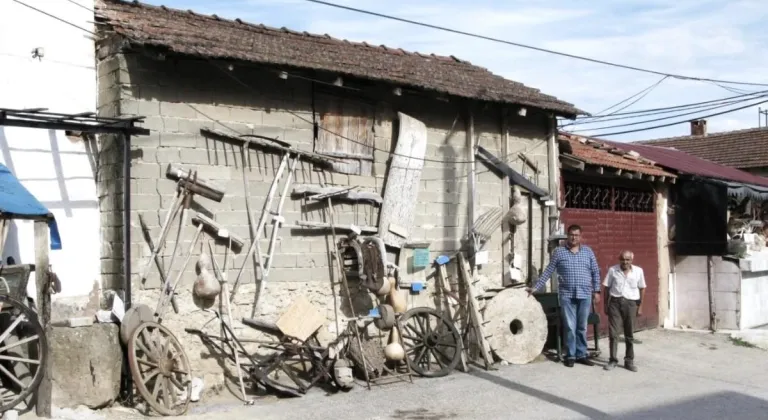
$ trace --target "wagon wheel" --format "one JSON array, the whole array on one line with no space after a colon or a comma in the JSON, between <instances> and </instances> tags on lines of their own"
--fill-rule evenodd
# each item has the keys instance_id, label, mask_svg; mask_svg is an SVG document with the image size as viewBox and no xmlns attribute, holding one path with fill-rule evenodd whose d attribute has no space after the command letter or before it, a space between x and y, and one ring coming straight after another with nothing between
<instances>
[{"instance_id":1,"label":"wagon wheel","mask_svg":"<svg viewBox=\"0 0 768 420\"><path fill-rule=\"evenodd\" d=\"M37 389L42 379L43 371L42 367L47 361L47 340L37 315L31 308L17 300L5 295L0 295L0 351L0 414L15 407Z\"/></svg>"},{"instance_id":2,"label":"wagon wheel","mask_svg":"<svg viewBox=\"0 0 768 420\"><path fill-rule=\"evenodd\" d=\"M138 326L131 337L128 344L128 356L132 377L140 394L147 403L160 414L168 416L176 416L186 413L191 396L191 378L189 362L181 344L167 328L155 322L145 322Z\"/></svg>"},{"instance_id":3,"label":"wagon wheel","mask_svg":"<svg viewBox=\"0 0 768 420\"><path fill-rule=\"evenodd\" d=\"M422 376L429 377L440 377L448 375L457 365L461 356L461 341L460 334L451 321L443 316L433 309L425 307L418 307L410 310L403 314L399 320L401 326L403 346L406 352L407 359L412 370Z\"/></svg>"}]
</instances>

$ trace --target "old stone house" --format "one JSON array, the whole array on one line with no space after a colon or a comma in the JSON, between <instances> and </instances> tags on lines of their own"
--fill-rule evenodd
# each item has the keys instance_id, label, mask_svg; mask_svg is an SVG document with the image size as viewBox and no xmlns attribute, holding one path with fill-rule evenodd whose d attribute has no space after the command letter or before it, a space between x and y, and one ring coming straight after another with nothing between
<instances>
[{"instance_id":1,"label":"old stone house","mask_svg":"<svg viewBox=\"0 0 768 420\"><path fill-rule=\"evenodd\" d=\"M475 160L474 145L478 145L522 173L526 165L518 156L521 152L537 171L529 180L546 191L557 191L557 155L554 129L556 116L572 118L582 112L572 105L457 58L407 52L403 50L251 24L133 2L106 1L97 4L99 113L111 116L143 115L152 135L132 141L131 224L132 283L125 283L122 274L120 142L103 141L99 161L103 286L118 291L131 287L134 302L157 303L159 279L155 273L142 285L137 274L150 255L137 219L142 214L155 236L173 198L175 184L164 176L169 163L198 171L198 175L226 186L226 197L219 203L199 198L192 209L210 216L250 243L245 194L251 198L254 212L260 212L280 157L252 149L247 173L250 189L244 192L239 149L201 135L201 129L214 129L234 135L254 134L282 140L301 150L333 156L353 157L343 169L320 171L305 162L296 167L295 183L359 186L361 190L382 193L396 136L399 112L424 122L427 128L427 147L409 241L429 243L430 258L457 251L470 223L487 209L508 207L510 183L501 173ZM321 329L321 338L333 336L334 296L330 280L336 281L329 254L332 239L326 234L293 227L281 229L273 267L257 313L252 315L254 273L250 263L246 268L246 284L235 299L237 317L252 316L274 319L301 293L327 312L329 327ZM220 375L217 362L206 358L197 338L185 334L184 327L200 328L210 316L193 306L189 290L195 275L191 262L179 290L180 313L162 321L186 344L191 362L205 374ZM490 260L479 269L487 284L499 286L506 266L505 253L511 246L499 231L488 246ZM365 203L340 203L335 205L336 223L377 227L378 207ZM530 227L514 239L527 247L525 235L533 235L532 264L540 268L545 253L539 251L550 227L541 218L540 200L532 200ZM287 226L301 221L326 221L324 209L291 196L283 208ZM473 199L467 173L476 168ZM175 235L174 225L165 254L168 259ZM235 269L245 263L243 252L235 258ZM182 233L188 242L193 233L191 225ZM238 324L237 333L250 333ZM177 257L173 271L181 268Z\"/></svg>"}]
</instances>

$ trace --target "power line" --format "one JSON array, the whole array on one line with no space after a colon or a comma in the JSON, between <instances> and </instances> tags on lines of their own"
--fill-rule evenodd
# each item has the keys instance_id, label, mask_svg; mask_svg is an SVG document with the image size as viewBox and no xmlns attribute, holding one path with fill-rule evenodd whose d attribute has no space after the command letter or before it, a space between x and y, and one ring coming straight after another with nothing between
<instances>
[{"instance_id":1,"label":"power line","mask_svg":"<svg viewBox=\"0 0 768 420\"><path fill-rule=\"evenodd\" d=\"M768 93L768 90L767 90L750 93L742 94L734 96L717 99L678 105L672 106L638 110L620 113L613 113L611 117L623 116L627 116L627 118L637 118L637 116L648 115L661 114L669 112L673 110L689 109L704 106L708 104L725 102L734 99L749 97ZM563 127L572 125L593 123L592 121L580 122L584 120L594 120L607 117L609 115L597 115L593 116L580 117L573 123L564 124Z\"/></svg>"},{"instance_id":2,"label":"power line","mask_svg":"<svg viewBox=\"0 0 768 420\"><path fill-rule=\"evenodd\" d=\"M727 84L759 86L768 86L768 83L744 82L732 81L689 76L665 72L617 63L571 54L529 45L463 31L446 27L421 22L385 14L319 0L305 0L314 3L354 12L415 25L471 37L551 54L584 61L651 74L670 77L682 80L689 80L709 82L717 82Z\"/></svg>"},{"instance_id":3,"label":"power line","mask_svg":"<svg viewBox=\"0 0 768 420\"><path fill-rule=\"evenodd\" d=\"M690 119L686 119L670 123L649 127L632 130L623 131L619 132L591 134L590 137L601 137L634 133L639 132L668 127L690 121ZM768 99L740 107L704 116L698 117L703 119L710 118L734 112L748 108L768 102Z\"/></svg>"},{"instance_id":4,"label":"power line","mask_svg":"<svg viewBox=\"0 0 768 420\"><path fill-rule=\"evenodd\" d=\"M378 151L387 153L391 156L399 156L426 162L443 163L471 163L475 161L462 160L451 161L425 158L415 158L407 155L403 155L377 148L376 147L350 138L334 132L318 125L318 128L345 140L368 147L373 151ZM214 63L206 56L197 49L193 47L201 57L205 58L211 65L221 71L226 75L245 87L251 90L256 91L255 89L229 72L221 68ZM13 1L67 24L92 34L95 34L70 22L28 5L18 0ZM314 121L309 120L302 116L287 109L286 112L303 121L315 125Z\"/></svg>"},{"instance_id":5,"label":"power line","mask_svg":"<svg viewBox=\"0 0 768 420\"><path fill-rule=\"evenodd\" d=\"M299 114L289 110L283 110L286 112L303 121L311 124L321 130L345 140L357 144L362 145L369 148L373 151L378 151L387 153L391 156L399 156L419 161L441 163L471 163L476 161L462 160L450 161L426 158L416 158L377 148L373 146L348 137L332 131L318 124L316 125L314 121L310 120ZM200 52L197 52L203 57L214 67L242 86L252 91L259 93L256 89L229 72L221 68Z\"/></svg>"},{"instance_id":6,"label":"power line","mask_svg":"<svg viewBox=\"0 0 768 420\"><path fill-rule=\"evenodd\" d=\"M58 21L71 26L78 29L95 36L95 33L89 30L63 19L51 14L29 5L18 0L11 0L21 5L38 12L54 19Z\"/></svg>"},{"instance_id":7,"label":"power line","mask_svg":"<svg viewBox=\"0 0 768 420\"><path fill-rule=\"evenodd\" d=\"M703 111L707 111L722 108L731 104L723 105L721 104L700 110L689 112L658 118L630 123L612 125L595 128L588 128L570 131L576 133L580 132L600 130L646 124L648 123L662 121L684 116L692 115ZM734 102L737 103L742 103L754 99L759 99L767 97L768 95L763 95L756 98L745 99Z\"/></svg>"},{"instance_id":8,"label":"power line","mask_svg":"<svg viewBox=\"0 0 768 420\"><path fill-rule=\"evenodd\" d=\"M649 93L663 82L669 76L663 76L660 80L656 82L652 85L617 103L597 113L597 115L602 115L606 112L616 107L621 105L626 102L631 100L639 95L643 95L636 100L621 108L608 114L605 114L605 116L609 116L619 112L623 110L636 103L643 98Z\"/></svg>"},{"instance_id":9,"label":"power line","mask_svg":"<svg viewBox=\"0 0 768 420\"><path fill-rule=\"evenodd\" d=\"M94 12L94 10L77 2L73 0L64 0L92 13Z\"/></svg>"},{"instance_id":10,"label":"power line","mask_svg":"<svg viewBox=\"0 0 768 420\"><path fill-rule=\"evenodd\" d=\"M599 123L605 123L611 121L629 120L656 115L670 114L673 111L664 110L663 111L651 112L641 115L632 115L605 119L597 121L588 121L580 123L562 125L560 128L576 125L581 126L589 125ZM679 111L685 110L696 109L703 111L724 107L730 105L742 103L747 100L754 98L747 99L741 99L719 102L719 106L710 107L710 104L700 104L695 106L679 109ZM755 98L758 98L762 96L756 96ZM596 129L588 129L592 131ZM587 130L586 128L581 131ZM768 91L764 92L768 94Z\"/></svg>"}]
</instances>

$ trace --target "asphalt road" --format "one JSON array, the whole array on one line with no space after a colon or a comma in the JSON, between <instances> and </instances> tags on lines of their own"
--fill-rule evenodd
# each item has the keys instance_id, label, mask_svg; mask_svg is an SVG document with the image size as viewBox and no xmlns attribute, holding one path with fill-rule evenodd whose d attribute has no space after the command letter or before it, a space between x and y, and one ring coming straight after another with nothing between
<instances>
[{"instance_id":1,"label":"asphalt road","mask_svg":"<svg viewBox=\"0 0 768 420\"><path fill-rule=\"evenodd\" d=\"M469 373L455 372L447 377L438 379L418 379L413 384L402 383L379 387L369 391L359 387L351 392L328 395L318 390L298 399L283 400L265 399L247 408L233 401L196 405L186 418L201 420L278 419L332 419L336 420L391 419L401 420L474 419L592 419L617 418L633 420L646 419L716 419L733 418L756 419L768 418L768 354L763 350L735 345L724 335L657 330L637 334L644 342L636 346L636 363L640 372L634 373L619 368L607 373L600 367L576 366L570 369L548 360L521 366L502 366L499 370L488 372L478 368ZM126 414L111 410L91 418L134 418ZM600 342L603 355L607 357L607 342Z\"/></svg>"}]
</instances>

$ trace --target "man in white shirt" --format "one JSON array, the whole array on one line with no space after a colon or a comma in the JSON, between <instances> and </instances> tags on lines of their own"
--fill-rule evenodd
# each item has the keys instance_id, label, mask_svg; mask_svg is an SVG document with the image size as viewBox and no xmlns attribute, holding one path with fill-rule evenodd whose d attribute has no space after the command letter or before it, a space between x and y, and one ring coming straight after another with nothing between
<instances>
[{"instance_id":1,"label":"man in white shirt","mask_svg":"<svg viewBox=\"0 0 768 420\"><path fill-rule=\"evenodd\" d=\"M634 364L633 332L636 315L642 315L642 302L645 292L646 285L643 269L632 264L634 255L630 250L624 250L619 257L619 264L612 266L608 271L603 283L607 297L605 307L609 320L610 359L604 370L610 370L617 366L618 362L617 354L619 337L623 331L625 339L626 350L624 362L624 368L636 373L637 368Z\"/></svg>"}]
</instances>

